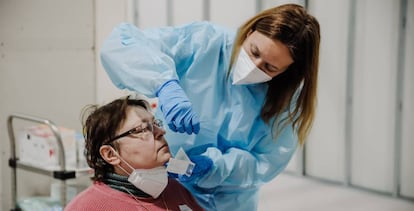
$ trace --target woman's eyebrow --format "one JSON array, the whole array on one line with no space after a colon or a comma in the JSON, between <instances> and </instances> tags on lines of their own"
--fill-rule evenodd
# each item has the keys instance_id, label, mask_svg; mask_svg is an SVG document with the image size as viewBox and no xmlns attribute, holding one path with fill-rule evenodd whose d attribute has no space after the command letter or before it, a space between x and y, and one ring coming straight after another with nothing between
<instances>
[{"instance_id":1,"label":"woman's eyebrow","mask_svg":"<svg viewBox=\"0 0 414 211\"><path fill-rule=\"evenodd\" d=\"M143 118L139 119L141 120L140 123L140 124L144 123L153 122L155 120L155 116L151 116L153 117ZM136 125L138 122L137 120Z\"/></svg>"}]
</instances>

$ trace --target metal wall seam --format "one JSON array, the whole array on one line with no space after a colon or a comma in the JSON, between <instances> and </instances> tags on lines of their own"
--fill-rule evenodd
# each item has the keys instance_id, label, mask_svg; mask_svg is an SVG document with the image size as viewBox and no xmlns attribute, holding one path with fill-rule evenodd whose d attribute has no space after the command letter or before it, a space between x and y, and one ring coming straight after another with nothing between
<instances>
[{"instance_id":1,"label":"metal wall seam","mask_svg":"<svg viewBox=\"0 0 414 211\"><path fill-rule=\"evenodd\" d=\"M138 9L138 0L132 0L132 3L131 4L133 8L132 10L133 12L132 19L133 17L133 23L135 26L139 26L139 22Z\"/></svg>"},{"instance_id":2,"label":"metal wall seam","mask_svg":"<svg viewBox=\"0 0 414 211\"><path fill-rule=\"evenodd\" d=\"M256 13L257 13L261 12L264 8L263 7L263 0L256 0L256 5L255 3L256 7Z\"/></svg>"},{"instance_id":3,"label":"metal wall seam","mask_svg":"<svg viewBox=\"0 0 414 211\"><path fill-rule=\"evenodd\" d=\"M172 26L174 24L173 15L174 17L173 10L173 4L174 4L173 0L167 0L166 3L167 1L166 16L166 20L167 18L166 22L168 26Z\"/></svg>"},{"instance_id":4,"label":"metal wall seam","mask_svg":"<svg viewBox=\"0 0 414 211\"><path fill-rule=\"evenodd\" d=\"M306 168L306 157L307 159L306 153L307 155L306 151L307 151L306 143L305 143L302 148L303 148L302 151L301 160L301 164L300 168L301 172L300 172L302 176L306 176L307 175ZM302 4L302 6L304 6L307 11L309 11L309 7L308 0L304 0Z\"/></svg>"},{"instance_id":5,"label":"metal wall seam","mask_svg":"<svg viewBox=\"0 0 414 211\"><path fill-rule=\"evenodd\" d=\"M348 36L347 57L347 66L346 89L346 97L345 120L345 144L344 142L345 150L345 160L344 158L345 166L345 179L344 184L348 187L351 183L352 167L351 163L352 151L352 135L353 131L352 127L353 115L353 103L354 71L354 61L355 41L356 13L356 0L351 0L349 10Z\"/></svg>"},{"instance_id":6,"label":"metal wall seam","mask_svg":"<svg viewBox=\"0 0 414 211\"><path fill-rule=\"evenodd\" d=\"M210 21L211 17L210 16L210 0L203 0L203 20L208 21Z\"/></svg>"},{"instance_id":7,"label":"metal wall seam","mask_svg":"<svg viewBox=\"0 0 414 211\"><path fill-rule=\"evenodd\" d=\"M395 125L395 131L394 154L394 187L392 193L394 197L400 197L401 173L401 163L402 155L401 157L402 137L402 123L403 101L404 73L405 51L406 26L407 10L407 0L400 0L400 11L398 37L397 67L396 88L396 99L395 114L396 118Z\"/></svg>"}]
</instances>

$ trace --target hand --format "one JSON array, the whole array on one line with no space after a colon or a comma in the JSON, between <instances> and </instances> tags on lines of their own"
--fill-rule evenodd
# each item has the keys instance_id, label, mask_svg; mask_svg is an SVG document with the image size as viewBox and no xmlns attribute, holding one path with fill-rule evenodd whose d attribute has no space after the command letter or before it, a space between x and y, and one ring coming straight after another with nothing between
<instances>
[{"instance_id":1,"label":"hand","mask_svg":"<svg viewBox=\"0 0 414 211\"><path fill-rule=\"evenodd\" d=\"M158 98L161 110L167 123L169 127L172 131L177 132L190 134L193 133L197 134L200 129L200 124L199 119L196 113L192 110L192 105L185 93L176 80L170 80L163 84L159 89L156 94Z\"/></svg>"},{"instance_id":2,"label":"hand","mask_svg":"<svg viewBox=\"0 0 414 211\"><path fill-rule=\"evenodd\" d=\"M192 172L191 176L182 175L178 175L178 179L182 182L185 182L190 183L196 181L196 179L204 175L210 171L213 165L213 162L209 157L201 155L197 155L195 156L191 156L189 157L191 161L195 164L195 166Z\"/></svg>"}]
</instances>

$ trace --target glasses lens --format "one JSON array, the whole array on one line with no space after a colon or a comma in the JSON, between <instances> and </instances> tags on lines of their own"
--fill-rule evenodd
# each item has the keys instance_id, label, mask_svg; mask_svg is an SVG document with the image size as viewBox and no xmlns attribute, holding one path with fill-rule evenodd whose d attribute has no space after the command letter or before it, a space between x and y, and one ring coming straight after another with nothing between
<instances>
[{"instance_id":1,"label":"glasses lens","mask_svg":"<svg viewBox=\"0 0 414 211\"><path fill-rule=\"evenodd\" d=\"M159 127L159 128L163 128L163 122L161 120L157 119L155 121L154 119L153 125Z\"/></svg>"}]
</instances>

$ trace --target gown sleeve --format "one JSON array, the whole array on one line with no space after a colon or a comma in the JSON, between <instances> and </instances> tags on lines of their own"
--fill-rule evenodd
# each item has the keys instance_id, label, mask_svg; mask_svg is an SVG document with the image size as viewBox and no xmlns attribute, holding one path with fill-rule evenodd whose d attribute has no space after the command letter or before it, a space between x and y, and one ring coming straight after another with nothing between
<instances>
[{"instance_id":1,"label":"gown sleeve","mask_svg":"<svg viewBox=\"0 0 414 211\"><path fill-rule=\"evenodd\" d=\"M129 23L122 23L115 27L107 39L105 40L100 53L102 64L114 85L120 89L126 89L139 92L149 97L155 97L155 93L162 84L169 80L179 80L179 72L185 72L192 63L195 55L206 49L209 44L209 40L208 36L215 32L209 23L205 22L196 22L176 27L162 27L142 30Z\"/></svg>"},{"instance_id":2,"label":"gown sleeve","mask_svg":"<svg viewBox=\"0 0 414 211\"><path fill-rule=\"evenodd\" d=\"M291 124L286 124L275 138L268 131L266 134L265 130L269 130L263 121L257 121L255 128L259 134L263 131L263 134L251 150L242 149L234 146L229 147L225 150L213 147L209 148L202 154L212 159L214 164L212 170L195 182L197 186L204 188L214 188L219 186L223 189L230 189L234 190L248 188L256 188L265 183L270 181L285 169L296 150L298 143L297 136ZM223 140L223 142L231 142L231 140Z\"/></svg>"}]
</instances>

